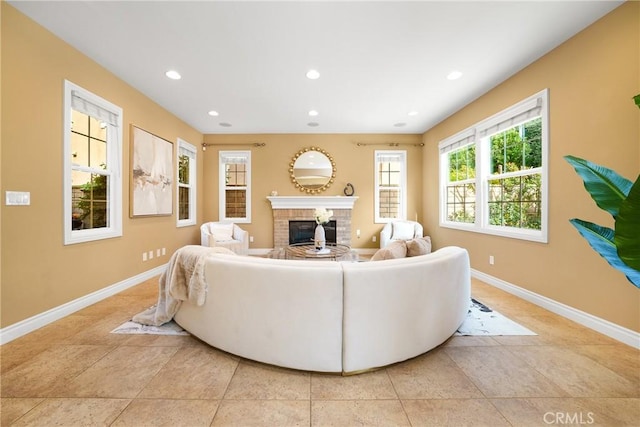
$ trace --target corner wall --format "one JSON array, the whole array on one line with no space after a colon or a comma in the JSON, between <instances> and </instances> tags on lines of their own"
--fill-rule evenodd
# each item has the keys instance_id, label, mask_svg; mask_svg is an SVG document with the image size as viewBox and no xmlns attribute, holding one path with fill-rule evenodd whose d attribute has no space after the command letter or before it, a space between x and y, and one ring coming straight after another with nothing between
<instances>
[{"instance_id":1,"label":"corner wall","mask_svg":"<svg viewBox=\"0 0 640 427\"><path fill-rule=\"evenodd\" d=\"M635 180L640 171L640 110L634 105L632 97L640 92L640 2L627 2L580 33L424 134L425 147L423 157L424 179L423 208L426 229L430 229L435 246L459 245L469 249L472 268L634 331L640 331L640 291L596 253L569 223L569 219L576 217L613 228L613 219L597 207L584 188L581 180L562 157L569 154L584 158L611 168L631 180ZM542 244L438 227L438 143L443 139L545 88L550 89L549 244ZM495 265L488 265L489 255L495 256Z\"/></svg>"},{"instance_id":2,"label":"corner wall","mask_svg":"<svg viewBox=\"0 0 640 427\"><path fill-rule=\"evenodd\" d=\"M31 206L1 206L1 324L2 328L132 277L166 263L175 249L186 244L199 242L198 226L176 229L176 216L129 219L129 147L130 125L134 124L174 143L174 151L179 137L199 147L202 135L100 66L16 10L5 2L1 2L1 102L2 144L1 175L2 195L6 191L30 191ZM63 82L65 78L123 108L124 121L123 138L123 237L65 246L63 242ZM166 247L166 255L143 263L141 252ZM202 155L198 154L199 182L202 177ZM202 201L202 187L197 198ZM199 205L198 220L202 217Z\"/></svg>"}]
</instances>

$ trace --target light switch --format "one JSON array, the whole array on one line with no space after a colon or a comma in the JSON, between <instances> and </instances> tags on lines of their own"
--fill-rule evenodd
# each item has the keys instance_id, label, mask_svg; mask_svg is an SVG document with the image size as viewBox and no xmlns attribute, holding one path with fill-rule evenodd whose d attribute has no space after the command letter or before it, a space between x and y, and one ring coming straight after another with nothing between
<instances>
[{"instance_id":1,"label":"light switch","mask_svg":"<svg viewBox=\"0 0 640 427\"><path fill-rule=\"evenodd\" d=\"M5 204L8 206L11 205L30 205L30 192L6 191L6 200Z\"/></svg>"}]
</instances>

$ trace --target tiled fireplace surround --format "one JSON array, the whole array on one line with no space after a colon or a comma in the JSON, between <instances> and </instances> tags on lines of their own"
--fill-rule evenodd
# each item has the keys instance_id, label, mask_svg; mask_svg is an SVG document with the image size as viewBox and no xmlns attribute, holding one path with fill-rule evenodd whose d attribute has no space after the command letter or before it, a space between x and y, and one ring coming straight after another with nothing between
<instances>
[{"instance_id":1,"label":"tiled fireplace surround","mask_svg":"<svg viewBox=\"0 0 640 427\"><path fill-rule=\"evenodd\" d=\"M314 220L314 212L316 208L325 208L333 211L332 219L336 220L336 239L338 244L351 245L351 236L352 210L357 197L327 196L272 196L267 198L271 203L273 212L274 248L276 249L286 247L289 243L289 221L294 220Z\"/></svg>"}]
</instances>

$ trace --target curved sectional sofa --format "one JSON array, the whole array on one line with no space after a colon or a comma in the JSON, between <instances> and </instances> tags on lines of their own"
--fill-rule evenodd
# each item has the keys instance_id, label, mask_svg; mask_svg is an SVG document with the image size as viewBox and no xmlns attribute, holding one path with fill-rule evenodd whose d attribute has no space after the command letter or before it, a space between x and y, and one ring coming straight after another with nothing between
<instances>
[{"instance_id":1,"label":"curved sectional sofa","mask_svg":"<svg viewBox=\"0 0 640 427\"><path fill-rule=\"evenodd\" d=\"M426 352L444 342L455 332L466 316L470 299L470 268L467 250L457 247L446 247L426 255L372 262L345 262L286 260L219 254L213 254L206 260L205 275L208 287L206 302L201 307L184 301L174 318L183 328L214 347L245 358L284 367L309 371L355 373L403 361Z\"/></svg>"}]
</instances>

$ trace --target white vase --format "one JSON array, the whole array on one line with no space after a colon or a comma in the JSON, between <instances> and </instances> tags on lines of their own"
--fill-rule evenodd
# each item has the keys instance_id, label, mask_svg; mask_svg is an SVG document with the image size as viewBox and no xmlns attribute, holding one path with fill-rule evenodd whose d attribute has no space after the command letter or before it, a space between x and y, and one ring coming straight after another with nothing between
<instances>
[{"instance_id":1,"label":"white vase","mask_svg":"<svg viewBox=\"0 0 640 427\"><path fill-rule=\"evenodd\" d=\"M325 232L324 227L320 224L318 224L315 229L314 241L314 245L316 250L321 250L325 248L326 244Z\"/></svg>"}]
</instances>

